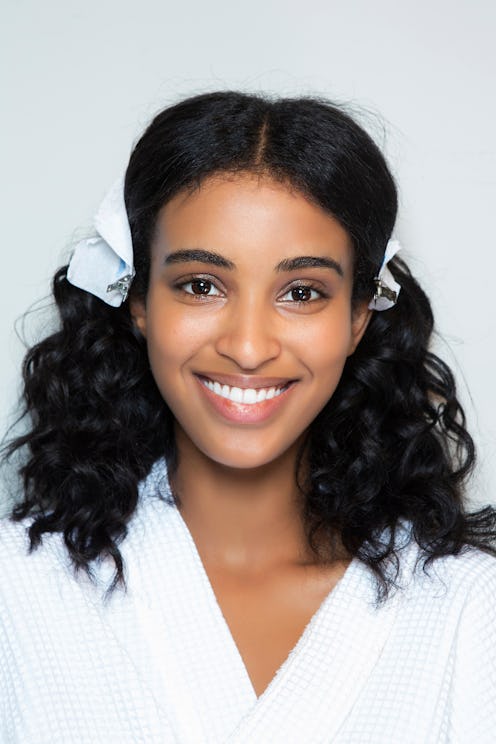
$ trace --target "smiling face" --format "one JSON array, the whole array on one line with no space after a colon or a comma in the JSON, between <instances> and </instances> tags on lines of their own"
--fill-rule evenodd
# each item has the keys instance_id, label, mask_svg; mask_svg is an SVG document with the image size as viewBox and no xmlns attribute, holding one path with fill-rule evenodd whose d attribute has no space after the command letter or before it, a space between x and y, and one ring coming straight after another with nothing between
<instances>
[{"instance_id":1,"label":"smiling face","mask_svg":"<svg viewBox=\"0 0 496 744\"><path fill-rule=\"evenodd\" d=\"M152 372L163 397L176 418L178 440L217 463L236 468L253 468L268 464L296 446L313 420L331 397L339 381L347 356L354 352L371 315L365 304L351 312L353 253L347 233L334 218L290 188L269 179L245 174L206 179L198 191L178 194L160 211L152 251L149 289L145 305L135 300L130 304L135 322L146 338Z\"/></svg>"}]
</instances>

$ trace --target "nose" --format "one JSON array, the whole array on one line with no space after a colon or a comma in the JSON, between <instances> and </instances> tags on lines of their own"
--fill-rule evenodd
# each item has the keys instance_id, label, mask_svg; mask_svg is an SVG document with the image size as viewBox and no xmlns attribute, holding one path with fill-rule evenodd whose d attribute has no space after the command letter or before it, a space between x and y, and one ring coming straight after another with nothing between
<instances>
[{"instance_id":1,"label":"nose","mask_svg":"<svg viewBox=\"0 0 496 744\"><path fill-rule=\"evenodd\" d=\"M281 352L281 341L277 332L277 322L270 309L261 302L248 301L244 303L237 303L231 307L224 317L215 345L217 353L234 361L238 367L244 370L254 370L260 367L265 363L278 357Z\"/></svg>"}]
</instances>

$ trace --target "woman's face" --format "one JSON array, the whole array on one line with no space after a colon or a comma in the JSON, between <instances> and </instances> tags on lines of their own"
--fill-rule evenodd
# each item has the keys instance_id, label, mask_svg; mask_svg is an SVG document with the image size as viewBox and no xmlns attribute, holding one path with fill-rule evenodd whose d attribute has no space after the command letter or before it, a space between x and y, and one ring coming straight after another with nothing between
<instances>
[{"instance_id":1,"label":"woman's face","mask_svg":"<svg viewBox=\"0 0 496 744\"><path fill-rule=\"evenodd\" d=\"M253 468L270 463L295 445L336 390L346 358L354 352L371 314L365 305L351 312L353 254L348 235L335 219L289 187L268 179L246 174L229 177L209 177L197 192L177 194L160 212L153 246L149 290L145 305L132 302L133 319L146 338L152 372L163 397L174 414L181 438L216 462L234 468Z\"/></svg>"}]
</instances>

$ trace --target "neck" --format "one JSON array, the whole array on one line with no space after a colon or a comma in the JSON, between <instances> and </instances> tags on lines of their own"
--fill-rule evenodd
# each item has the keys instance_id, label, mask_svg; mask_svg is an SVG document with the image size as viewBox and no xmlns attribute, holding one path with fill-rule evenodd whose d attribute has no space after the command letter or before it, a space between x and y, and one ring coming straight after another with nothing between
<instances>
[{"instance_id":1,"label":"neck","mask_svg":"<svg viewBox=\"0 0 496 744\"><path fill-rule=\"evenodd\" d=\"M275 461L254 469L236 469L214 462L201 452L178 430L176 437L178 452L178 467L170 479L181 515L189 529L200 553L211 565L239 572L259 572L275 565L292 564L304 565L316 560L308 547L302 517L303 497L296 484L295 470L298 444Z\"/></svg>"}]
</instances>

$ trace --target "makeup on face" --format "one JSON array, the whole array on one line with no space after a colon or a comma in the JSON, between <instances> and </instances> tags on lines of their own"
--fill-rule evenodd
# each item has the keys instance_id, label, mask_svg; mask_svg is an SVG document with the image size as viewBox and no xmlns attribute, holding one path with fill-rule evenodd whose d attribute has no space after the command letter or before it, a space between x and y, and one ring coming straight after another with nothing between
<instances>
[{"instance_id":1,"label":"makeup on face","mask_svg":"<svg viewBox=\"0 0 496 744\"><path fill-rule=\"evenodd\" d=\"M347 358L359 340L360 328L351 314L353 252L347 232L330 215L298 193L271 181L246 177L207 180L197 191L172 198L160 213L153 248L149 292L138 323L146 335L151 368L159 388L186 437L209 458L234 467L254 467L272 460L293 445L332 396Z\"/></svg>"}]
</instances>

